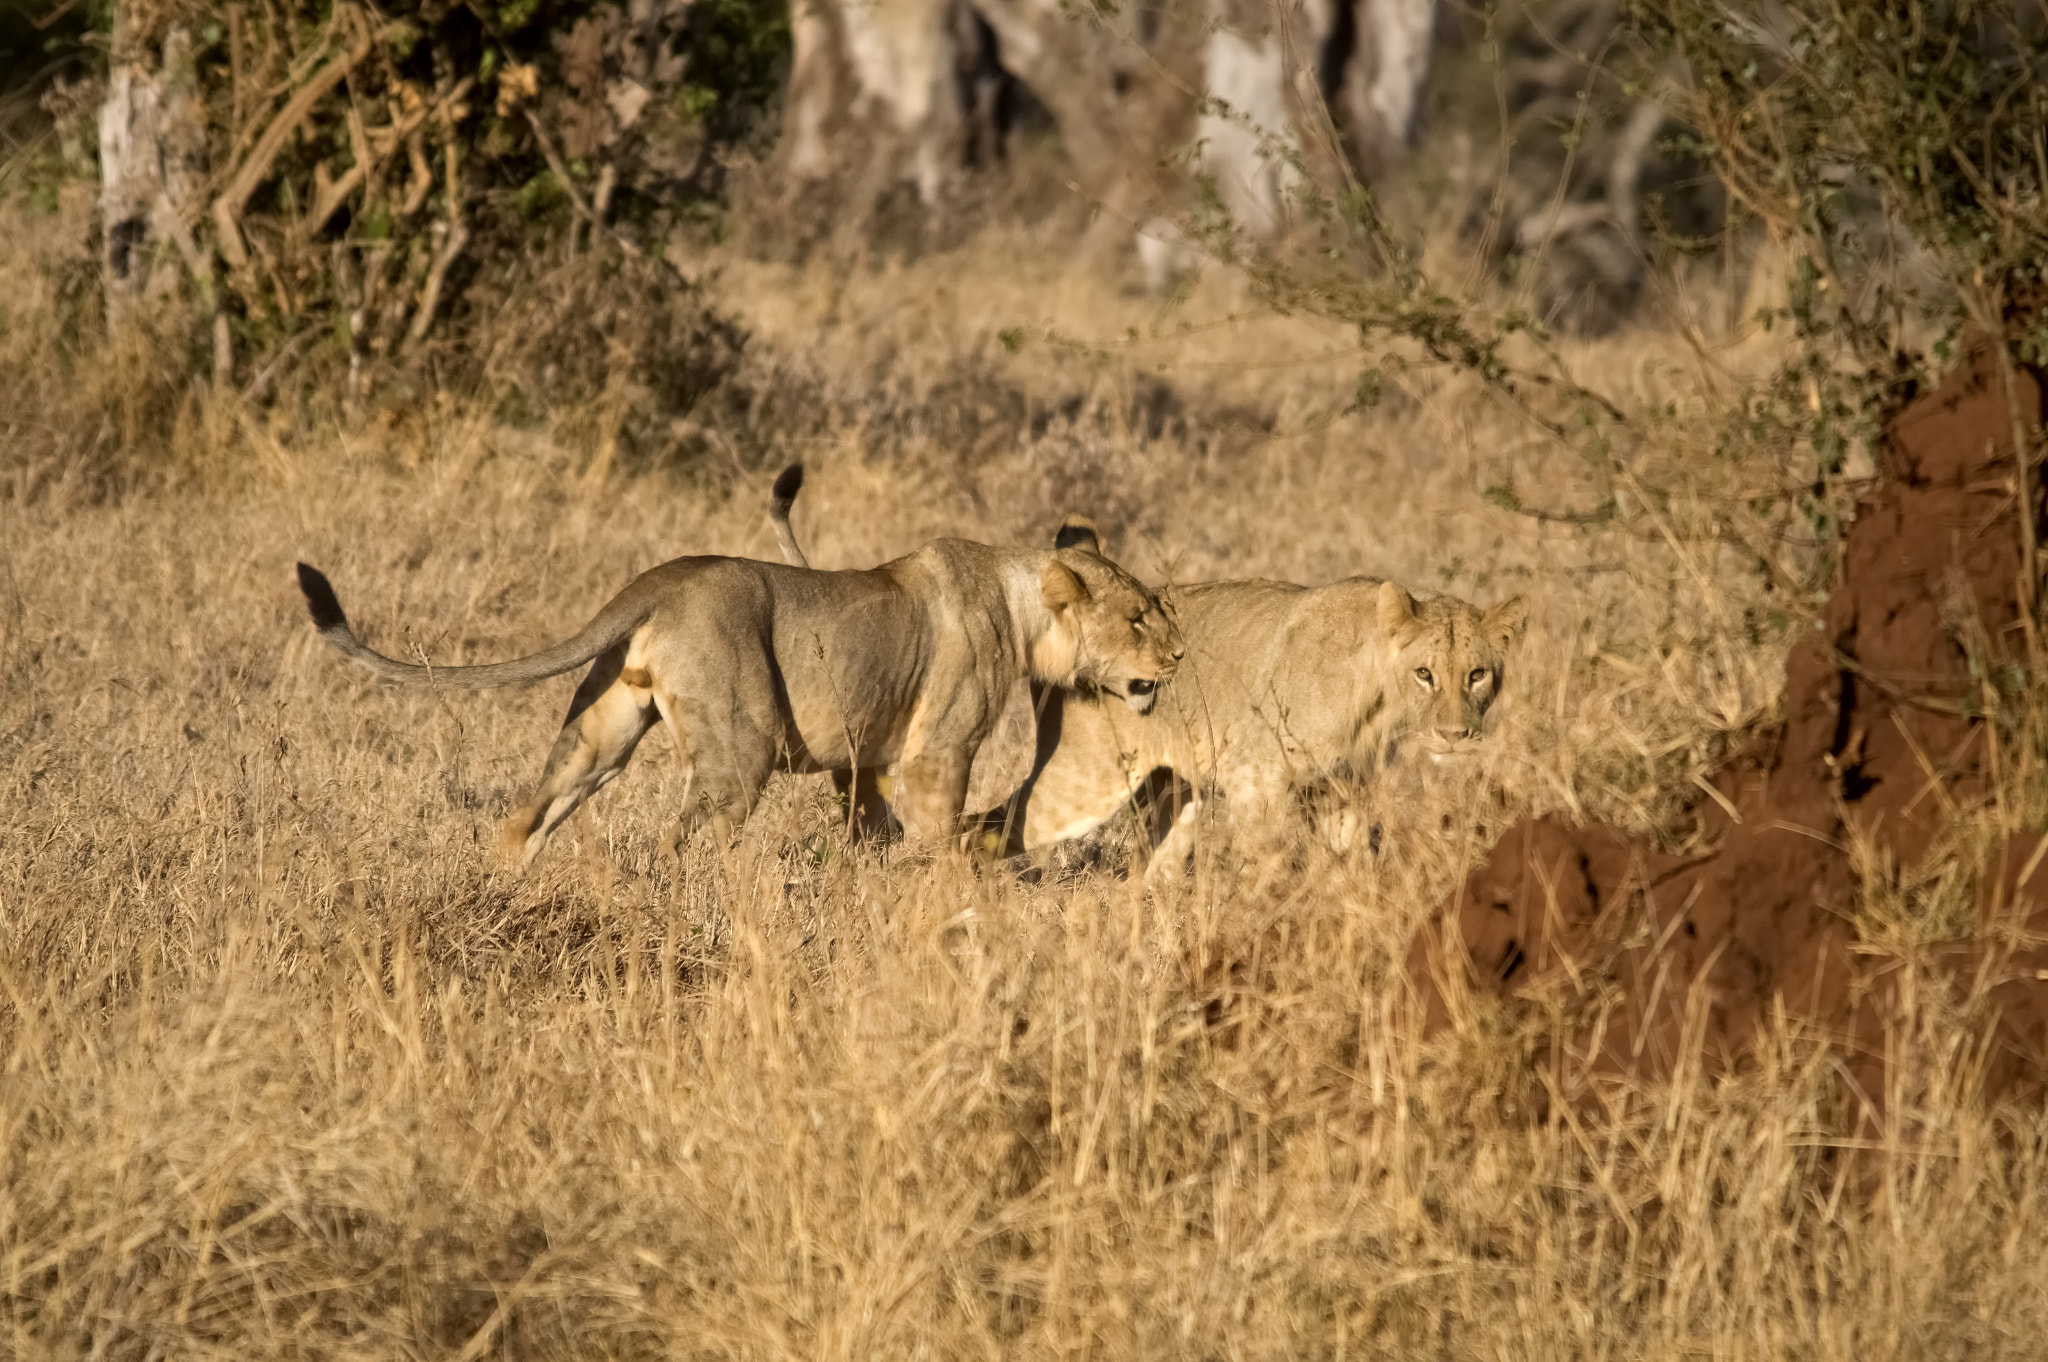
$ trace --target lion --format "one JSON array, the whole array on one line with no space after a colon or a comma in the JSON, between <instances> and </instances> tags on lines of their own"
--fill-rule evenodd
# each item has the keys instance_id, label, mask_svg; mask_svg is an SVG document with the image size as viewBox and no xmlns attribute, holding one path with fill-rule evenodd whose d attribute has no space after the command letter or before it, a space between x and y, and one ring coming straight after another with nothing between
<instances>
[{"instance_id":1,"label":"lion","mask_svg":"<svg viewBox=\"0 0 2048 1362\"><path fill-rule=\"evenodd\" d=\"M1118 713L1108 693L1086 681L1032 684L1037 730L1033 770L1004 807L980 816L987 851L1015 854L1086 835L1136 800L1153 826L1148 876L1177 869L1191 854L1194 822L1204 801L1217 798L1237 819L1262 820L1280 817L1300 793L1334 776L1373 771L1406 739L1441 751L1477 737L1505 681L1506 660L1523 635L1527 611L1519 595L1484 611L1452 596L1419 599L1395 582L1359 576L1314 588L1264 579L1163 587L1158 597L1185 640L1186 655L1170 693L1145 713ZM1101 551L1093 525L1072 517L1056 535L1056 551ZM770 511L786 553L801 553L786 522L798 484L779 487ZM1187 787L1184 796L1162 804L1163 772Z\"/></svg>"},{"instance_id":2,"label":"lion","mask_svg":"<svg viewBox=\"0 0 2048 1362\"><path fill-rule=\"evenodd\" d=\"M971 764L1019 677L1119 696L1134 714L1150 709L1175 673L1183 648L1152 592L1094 550L1004 548L940 538L911 554L870 570L823 572L718 555L680 558L639 575L571 638L514 661L459 667L412 665L374 651L358 641L326 576L302 562L297 572L315 627L328 644L384 680L465 689L531 684L595 660L575 694L534 795L507 819L499 844L506 858L530 866L557 825L625 766L639 740L657 721L669 722L686 770L684 808L672 846L677 853L706 824L729 840L773 773L852 772L872 801L881 791L866 773L894 767L893 810L910 838L957 844Z\"/></svg>"},{"instance_id":3,"label":"lion","mask_svg":"<svg viewBox=\"0 0 2048 1362\"><path fill-rule=\"evenodd\" d=\"M1041 710L1040 760L1007 808L1008 834L1026 851L1087 834L1154 786L1154 772L1170 771L1192 789L1149 857L1147 875L1172 871L1187 861L1195 818L1205 800L1218 797L1234 819L1261 821L1282 816L1298 793L1332 777L1380 768L1404 739L1438 751L1477 737L1505 679L1506 660L1524 630L1526 609L1518 596L1485 611L1452 597L1417 599L1395 582L1359 577L1313 588L1257 579L1168 588L1161 602L1183 630L1189 652L1170 696L1146 716L1119 716L1085 682L1065 688Z\"/></svg>"}]
</instances>

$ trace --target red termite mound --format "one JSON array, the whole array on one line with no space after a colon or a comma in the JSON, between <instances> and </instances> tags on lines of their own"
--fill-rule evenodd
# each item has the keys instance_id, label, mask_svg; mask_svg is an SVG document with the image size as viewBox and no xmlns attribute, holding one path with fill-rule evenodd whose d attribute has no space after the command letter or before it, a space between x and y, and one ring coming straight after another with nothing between
<instances>
[{"instance_id":1,"label":"red termite mound","mask_svg":"<svg viewBox=\"0 0 2048 1362\"><path fill-rule=\"evenodd\" d=\"M1432 1029L1443 1027L1466 990L1492 991L1567 1028L1560 1039L1590 1073L1662 1075L1700 1038L1709 1066L1738 1064L1779 1011L1841 1043L1850 1081L1881 1108L1887 1030L1899 1018L1902 996L1938 987L1973 1020L1987 1093L2048 1084L2048 948L2013 949L1993 923L2048 931L2048 862L2031 836L1995 849L1976 890L1979 936L1898 959L1862 949L1845 915L1870 874L1906 876L1926 867L1950 815L1990 797L1996 739L1978 715L2029 683L2014 424L2037 430L2044 412L2039 376L2019 371L2010 392L1983 348L1934 392L1910 405L1889 427L1882 488L1860 504L1846 546L1843 583L1831 594L1821 628L1799 639L1788 654L1783 724L1717 776L1721 800L1704 807L1713 852L1693 859L1654 854L1611 826L1576 827L1552 816L1518 823L1417 937L1409 963ZM2026 499L2039 537L2041 498L2037 484ZM1876 858L1851 854L1856 845L1889 849Z\"/></svg>"}]
</instances>

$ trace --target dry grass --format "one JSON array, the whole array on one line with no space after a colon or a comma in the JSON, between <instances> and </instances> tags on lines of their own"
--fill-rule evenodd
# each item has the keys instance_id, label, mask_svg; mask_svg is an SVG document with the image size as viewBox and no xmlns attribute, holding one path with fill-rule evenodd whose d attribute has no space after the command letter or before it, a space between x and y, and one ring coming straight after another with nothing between
<instances>
[{"instance_id":1,"label":"dry grass","mask_svg":"<svg viewBox=\"0 0 2048 1362\"><path fill-rule=\"evenodd\" d=\"M1959 1109L1905 1124L1869 1162L1844 1161L1823 1057L1794 1038L1746 1077L1637 1091L1604 1116L1556 1107L1532 1121L1546 1064L1485 1019L1428 1044L1415 1036L1399 974L1412 926L1518 813L1576 805L1682 840L1669 818L1727 735L1770 710L1783 644L1745 555L1631 531L1567 531L1485 503L1506 475L1532 504L1586 497L1589 475L1457 379L1419 371L1380 413L1335 420L1360 361L1342 332L1264 316L1217 278L1172 316L1023 235L900 269L841 273L725 261L720 292L751 324L750 390L781 413L731 477L587 476L588 455L445 405L388 426L275 425L194 404L164 486L106 499L44 466L0 504L0 1131L0 1351L38 1356L1518 1357L2036 1355L2047 1319L2040 1124ZM1338 852L1304 829L1207 853L1190 885L1153 896L1108 873L1038 885L842 841L822 777L779 780L732 850L698 846L680 870L657 855L676 790L661 738L518 879L488 868L488 830L537 769L571 685L443 699L374 686L318 646L291 585L295 556L328 568L371 637L447 660L502 655L564 631L637 570L685 550L772 556L763 477L787 453L813 467L798 522L823 566L878 561L939 532L1036 543L1067 509L1093 510L1129 566L1150 578L1381 574L1486 600L1528 591L1538 610L1488 751L1466 767L1400 771L1357 797L1385 827L1383 850ZM1735 485L1687 443L1763 342L1698 351L1677 331L1653 325L1569 354L1620 399L1682 404L1664 445L1679 523ZM108 385L65 400L32 324L59 305L35 263L0 266L15 318L0 381L71 420L119 397ZM1021 713L984 758L978 793L1005 793L1028 749ZM1045 327L1118 345L1109 355L1061 345Z\"/></svg>"}]
</instances>

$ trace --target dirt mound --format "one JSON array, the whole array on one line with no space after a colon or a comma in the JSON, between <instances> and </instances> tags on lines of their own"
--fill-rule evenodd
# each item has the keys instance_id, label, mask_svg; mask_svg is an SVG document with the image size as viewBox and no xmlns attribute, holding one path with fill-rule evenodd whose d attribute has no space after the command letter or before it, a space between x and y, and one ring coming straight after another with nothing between
<instances>
[{"instance_id":1,"label":"dirt mound","mask_svg":"<svg viewBox=\"0 0 2048 1362\"><path fill-rule=\"evenodd\" d=\"M1886 1042L1906 1003L1937 987L1974 1022L1988 1092L2048 1081L2048 949L2013 949L2011 926L2048 933L2048 859L2032 836L1997 848L1986 865L1951 833L1953 814L1988 799L1998 754L1983 715L2026 685L2027 619L2020 600L2023 548L2013 456L2014 417L2033 428L2044 415L2039 376L2019 374L2015 414L1988 353L1980 350L1938 390L1914 403L1890 427L1883 488L1861 504L1846 544L1845 571L1818 629L1789 652L1783 725L1720 773L1706 819L1715 852L1692 860L1655 854L1610 826L1573 827L1549 817L1516 825L1417 939L1408 962L1434 1028L1443 1026L1468 989L1487 990L1549 1013L1589 1072L1666 1074L1701 1034L1710 1065L1738 1063L1779 1012L1842 1042L1849 1081L1881 1105ZM1844 917L1859 891L1874 882L1900 886L1975 923L1979 937L1898 956L1871 954ZM2027 500L2040 538L2039 484Z\"/></svg>"}]
</instances>

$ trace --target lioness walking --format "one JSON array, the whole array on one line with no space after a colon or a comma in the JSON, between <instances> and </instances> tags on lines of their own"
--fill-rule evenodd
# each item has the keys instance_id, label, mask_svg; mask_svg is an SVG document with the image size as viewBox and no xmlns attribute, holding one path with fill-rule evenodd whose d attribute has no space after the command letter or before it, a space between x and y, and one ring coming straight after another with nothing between
<instances>
[{"instance_id":1,"label":"lioness walking","mask_svg":"<svg viewBox=\"0 0 2048 1362\"><path fill-rule=\"evenodd\" d=\"M1506 658L1524 630L1525 604L1516 597L1485 612L1455 597L1416 598L1394 582L1355 578L1313 588L1272 581L1219 582L1164 590L1161 599L1187 639L1188 656L1172 692L1148 715L1118 715L1085 683L1060 688L1041 706L1039 760L1003 814L1010 845L1026 851L1091 832L1146 788L1154 772L1168 769L1193 789L1168 828L1157 825L1148 874L1184 865L1201 803L1219 796L1234 819L1265 822L1283 815L1298 791L1335 775L1370 773L1389 757L1396 740L1443 748L1478 736L1505 679Z\"/></svg>"},{"instance_id":2,"label":"lioness walking","mask_svg":"<svg viewBox=\"0 0 2048 1362\"><path fill-rule=\"evenodd\" d=\"M1148 589L1092 549L1030 550L943 539L871 571L820 572L730 557L684 557L642 573L570 639L514 661L431 669L386 657L358 641L327 578L302 562L297 572L314 624L327 643L385 680L462 689L531 684L596 659L575 695L535 794L506 821L500 843L506 857L530 865L557 824L624 767L639 739L658 721L670 723L687 772L677 851L707 822L728 837L754 804L771 772L873 771L894 765L893 808L910 837L956 842L972 762L1019 677L1116 694L1136 713L1151 708L1182 654L1179 636Z\"/></svg>"}]
</instances>

